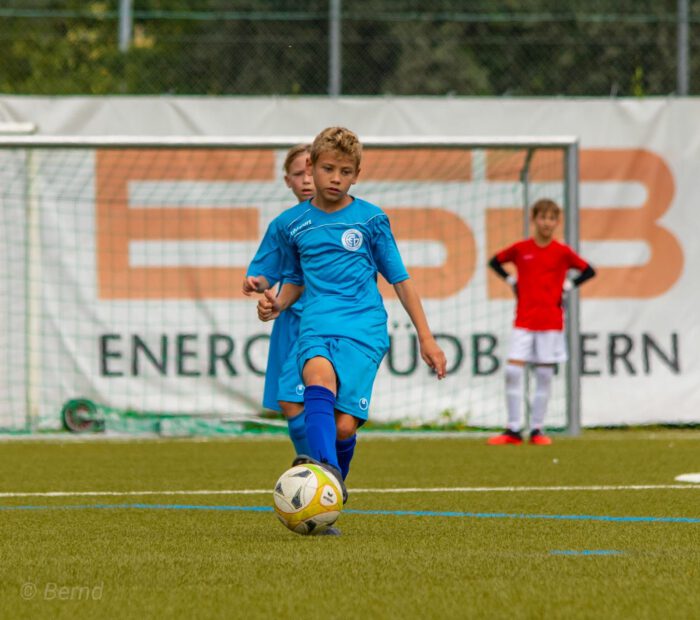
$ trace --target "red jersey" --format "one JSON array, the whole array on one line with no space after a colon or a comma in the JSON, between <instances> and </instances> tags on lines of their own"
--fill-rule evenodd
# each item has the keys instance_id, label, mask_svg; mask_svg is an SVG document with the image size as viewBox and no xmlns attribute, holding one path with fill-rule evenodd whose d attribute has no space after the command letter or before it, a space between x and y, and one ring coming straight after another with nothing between
<instances>
[{"instance_id":1,"label":"red jersey","mask_svg":"<svg viewBox=\"0 0 700 620\"><path fill-rule=\"evenodd\" d=\"M496 257L500 263L513 263L517 269L517 287L518 293L516 314L514 327L536 331L563 330L563 311L561 305L563 285L568 269L585 270L588 264L566 245L554 240L544 247L539 246L530 238L516 243L499 252Z\"/></svg>"}]
</instances>

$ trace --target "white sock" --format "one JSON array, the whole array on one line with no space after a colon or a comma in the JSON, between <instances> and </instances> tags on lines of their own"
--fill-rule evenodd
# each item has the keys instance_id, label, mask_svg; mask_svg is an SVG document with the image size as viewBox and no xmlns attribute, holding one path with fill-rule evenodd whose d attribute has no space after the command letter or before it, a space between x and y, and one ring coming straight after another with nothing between
<instances>
[{"instance_id":1,"label":"white sock","mask_svg":"<svg viewBox=\"0 0 700 620\"><path fill-rule=\"evenodd\" d=\"M536 382L535 391L532 402L531 421L531 430L542 430L543 425L548 403L550 397L552 381L554 373L554 366L536 366L535 373Z\"/></svg>"},{"instance_id":2,"label":"white sock","mask_svg":"<svg viewBox=\"0 0 700 620\"><path fill-rule=\"evenodd\" d=\"M508 417L507 428L517 433L521 428L521 410L523 399L523 380L525 367L520 365L511 364L507 364L505 370L506 400Z\"/></svg>"}]
</instances>

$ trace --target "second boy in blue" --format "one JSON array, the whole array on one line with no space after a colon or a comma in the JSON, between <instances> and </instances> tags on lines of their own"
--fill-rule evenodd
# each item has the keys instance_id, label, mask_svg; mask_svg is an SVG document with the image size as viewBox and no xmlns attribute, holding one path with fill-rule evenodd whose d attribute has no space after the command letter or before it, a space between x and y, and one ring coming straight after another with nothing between
<instances>
[{"instance_id":1,"label":"second boy in blue","mask_svg":"<svg viewBox=\"0 0 700 620\"><path fill-rule=\"evenodd\" d=\"M367 419L373 384L380 363L388 349L387 316L377 285L377 273L381 274L393 285L417 332L422 359L435 371L439 380L445 376L446 360L430 331L421 303L400 256L386 214L378 207L348 194L360 171L361 145L355 134L345 128L333 127L322 131L311 144L309 165L316 189L315 197L297 208L308 206L280 231L279 246L287 255L284 283L278 295L268 289L258 305L258 315L263 320L274 319L295 301L306 286L305 304L301 320L297 359L305 386L304 398L307 438L310 450L309 460L323 464L336 474L341 482L347 475L355 446L357 428ZM309 462L300 457L295 462Z\"/></svg>"},{"instance_id":2,"label":"second boy in blue","mask_svg":"<svg viewBox=\"0 0 700 620\"><path fill-rule=\"evenodd\" d=\"M304 385L296 364L296 350L303 302L301 298L275 322L270 337L262 405L269 409L281 411L287 422L290 438L297 454L305 454L309 451L306 439L305 418L303 408ZM277 226L284 227L289 218L294 219L294 206L271 222L244 279L242 290L247 297L254 293L261 293L282 279L282 254L277 244ZM306 162L309 152L309 145L299 144L288 150L284 163L285 181L299 202L305 202L314 195L313 179L306 169Z\"/></svg>"}]
</instances>

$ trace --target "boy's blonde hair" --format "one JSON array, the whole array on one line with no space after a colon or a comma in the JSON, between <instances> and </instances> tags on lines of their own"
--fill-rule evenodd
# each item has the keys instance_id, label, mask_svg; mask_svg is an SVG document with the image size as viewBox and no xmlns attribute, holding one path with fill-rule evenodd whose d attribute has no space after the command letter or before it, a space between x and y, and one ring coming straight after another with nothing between
<instances>
[{"instance_id":1,"label":"boy's blonde hair","mask_svg":"<svg viewBox=\"0 0 700 620\"><path fill-rule=\"evenodd\" d=\"M299 144L290 148L286 156L283 166L284 171L287 175L289 173L292 162L300 155L304 153L309 153L310 149L310 144Z\"/></svg>"},{"instance_id":2,"label":"boy's blonde hair","mask_svg":"<svg viewBox=\"0 0 700 620\"><path fill-rule=\"evenodd\" d=\"M312 144L310 150L310 158L312 163L316 163L322 153L329 152L333 152L339 155L352 158L357 169L359 169L362 155L362 145L357 135L353 132L343 127L330 127L325 129L317 135Z\"/></svg>"},{"instance_id":3,"label":"boy's blonde hair","mask_svg":"<svg viewBox=\"0 0 700 620\"><path fill-rule=\"evenodd\" d=\"M557 203L550 199L540 199L534 203L531 209L532 218L536 217L541 213L547 213L551 212L558 218L561 214L561 208Z\"/></svg>"}]
</instances>

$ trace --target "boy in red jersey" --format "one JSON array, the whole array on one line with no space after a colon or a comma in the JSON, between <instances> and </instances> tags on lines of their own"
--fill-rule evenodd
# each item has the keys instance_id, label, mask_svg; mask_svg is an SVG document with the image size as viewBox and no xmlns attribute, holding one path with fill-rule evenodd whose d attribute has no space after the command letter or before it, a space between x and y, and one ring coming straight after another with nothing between
<instances>
[{"instance_id":1,"label":"boy in red jersey","mask_svg":"<svg viewBox=\"0 0 700 620\"><path fill-rule=\"evenodd\" d=\"M594 269L570 248L554 239L554 232L560 221L561 209L555 202L543 198L532 206L533 237L518 242L498 252L489 262L489 266L511 286L517 298L516 314L505 371L506 397L508 417L507 428L502 434L492 437L487 441L491 445L521 444L521 407L526 363L534 364L536 383L532 404L530 427L530 443L538 445L550 445L552 440L542 432L554 372L557 364L566 361L567 353L563 327L563 300L566 293L594 276ZM517 269L517 275L509 274L503 267L503 263L513 263ZM581 272L574 280L566 279L569 268Z\"/></svg>"}]
</instances>

